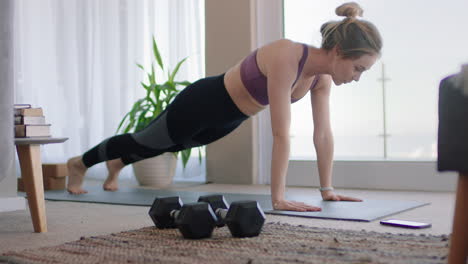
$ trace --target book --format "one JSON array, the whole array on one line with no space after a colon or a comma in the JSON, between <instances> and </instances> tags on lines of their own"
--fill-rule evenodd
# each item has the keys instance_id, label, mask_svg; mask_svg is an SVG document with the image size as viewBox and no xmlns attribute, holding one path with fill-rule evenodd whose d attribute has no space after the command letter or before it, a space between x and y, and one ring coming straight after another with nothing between
<instances>
[{"instance_id":1,"label":"book","mask_svg":"<svg viewBox=\"0 0 468 264\"><path fill-rule=\"evenodd\" d=\"M43 116L23 116L19 115L21 116L15 116L14 119L14 124L17 125L32 125L45 124L45 117Z\"/></svg>"},{"instance_id":2,"label":"book","mask_svg":"<svg viewBox=\"0 0 468 264\"><path fill-rule=\"evenodd\" d=\"M18 109L31 108L31 105L29 104L14 104L14 109Z\"/></svg>"},{"instance_id":3,"label":"book","mask_svg":"<svg viewBox=\"0 0 468 264\"><path fill-rule=\"evenodd\" d=\"M42 108L20 108L18 109L14 109L14 115L17 116L43 116L43 112Z\"/></svg>"},{"instance_id":4,"label":"book","mask_svg":"<svg viewBox=\"0 0 468 264\"><path fill-rule=\"evenodd\" d=\"M15 125L15 137L19 138L28 137L49 137L51 136L50 131L50 124L43 124L41 125Z\"/></svg>"}]
</instances>

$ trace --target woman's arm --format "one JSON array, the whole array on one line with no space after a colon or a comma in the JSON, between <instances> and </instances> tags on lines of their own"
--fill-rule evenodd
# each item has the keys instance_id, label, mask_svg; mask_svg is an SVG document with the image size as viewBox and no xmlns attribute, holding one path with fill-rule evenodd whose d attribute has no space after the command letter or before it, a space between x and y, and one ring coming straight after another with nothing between
<instances>
[{"instance_id":1,"label":"woman's arm","mask_svg":"<svg viewBox=\"0 0 468 264\"><path fill-rule=\"evenodd\" d=\"M268 83L268 94L270 106L273 140L272 160L271 171L271 187L272 201L274 209L281 210L308 211L319 210L319 208L307 205L301 202L287 201L285 197L286 176L288 167L290 147L289 131L291 120L291 87L296 77L298 61L291 57L295 50L293 41L283 40L267 47L274 50L269 51L271 55L267 63L266 72Z\"/></svg>"},{"instance_id":2,"label":"woman's arm","mask_svg":"<svg viewBox=\"0 0 468 264\"><path fill-rule=\"evenodd\" d=\"M332 169L334 149L333 135L330 123L330 117L329 102L331 86L331 77L328 75L322 75L319 82L315 88L311 92L311 99L314 129L313 139L317 156L317 161L321 187L332 187Z\"/></svg>"},{"instance_id":3,"label":"woman's arm","mask_svg":"<svg viewBox=\"0 0 468 264\"><path fill-rule=\"evenodd\" d=\"M334 146L333 135L330 122L330 113L329 104L331 85L331 77L328 75L323 75L316 87L311 92L311 98L314 126L314 133L313 138L317 156L318 169L321 187L332 187L332 172L334 151ZM361 199L335 194L332 188L329 190L321 191L321 193L323 200L342 201L362 201Z\"/></svg>"}]
</instances>

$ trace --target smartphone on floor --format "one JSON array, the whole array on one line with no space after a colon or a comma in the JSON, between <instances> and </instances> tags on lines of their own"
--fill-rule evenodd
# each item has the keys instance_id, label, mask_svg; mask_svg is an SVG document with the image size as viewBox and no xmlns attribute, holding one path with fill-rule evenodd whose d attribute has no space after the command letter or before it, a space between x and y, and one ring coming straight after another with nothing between
<instances>
[{"instance_id":1,"label":"smartphone on floor","mask_svg":"<svg viewBox=\"0 0 468 264\"><path fill-rule=\"evenodd\" d=\"M427 228L431 227L431 224L430 223L426 223L410 221L393 219L387 219L389 220L384 220L380 221L380 224L406 228L410 228L417 229Z\"/></svg>"}]
</instances>

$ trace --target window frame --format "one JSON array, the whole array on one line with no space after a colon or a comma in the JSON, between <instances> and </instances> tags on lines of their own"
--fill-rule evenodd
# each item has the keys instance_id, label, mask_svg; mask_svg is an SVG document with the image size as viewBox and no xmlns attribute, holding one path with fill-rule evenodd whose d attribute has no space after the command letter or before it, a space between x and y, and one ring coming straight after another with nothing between
<instances>
[{"instance_id":1,"label":"window frame","mask_svg":"<svg viewBox=\"0 0 468 264\"><path fill-rule=\"evenodd\" d=\"M425 161L361 160L335 160L333 168L333 187L344 188L424 191L454 191L456 187L456 173L438 173L436 167L437 161ZM254 30L256 45L258 47L277 39L284 38L284 0L257 0L255 9ZM256 132L258 140L258 171L257 184L270 184L272 142L270 114L268 108L258 115ZM310 159L290 159L286 184L290 186L296 186L319 187L317 161Z\"/></svg>"}]
</instances>

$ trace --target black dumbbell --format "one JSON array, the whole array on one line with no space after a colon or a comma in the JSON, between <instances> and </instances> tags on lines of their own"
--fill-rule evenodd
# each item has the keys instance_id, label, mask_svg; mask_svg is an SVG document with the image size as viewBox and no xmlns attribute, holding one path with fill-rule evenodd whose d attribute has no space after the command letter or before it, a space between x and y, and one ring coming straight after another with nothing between
<instances>
[{"instance_id":1,"label":"black dumbbell","mask_svg":"<svg viewBox=\"0 0 468 264\"><path fill-rule=\"evenodd\" d=\"M210 204L218 219L216 225L220 227L226 224L234 237L251 237L258 236L260 233L266 218L264 213L257 201L240 201L232 202L228 209L228 205L225 199L222 195L208 195L199 197L198 202L206 202Z\"/></svg>"},{"instance_id":2,"label":"black dumbbell","mask_svg":"<svg viewBox=\"0 0 468 264\"><path fill-rule=\"evenodd\" d=\"M149 211L150 216L157 228L161 229L168 228L175 228L177 227L184 238L196 239L212 237L211 236L215 225L217 221L217 219L211 207L208 203L202 202L192 203L183 205L179 197L168 197L164 198L156 198L153 203Z\"/></svg>"}]
</instances>

